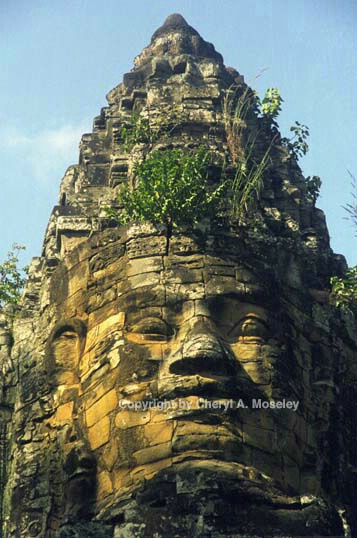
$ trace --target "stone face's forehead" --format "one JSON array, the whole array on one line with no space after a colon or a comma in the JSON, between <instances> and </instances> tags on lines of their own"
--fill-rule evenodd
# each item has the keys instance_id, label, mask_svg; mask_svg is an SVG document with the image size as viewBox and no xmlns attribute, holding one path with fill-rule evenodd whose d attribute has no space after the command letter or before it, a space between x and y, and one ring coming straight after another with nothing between
<instances>
[{"instance_id":1,"label":"stone face's forehead","mask_svg":"<svg viewBox=\"0 0 357 538\"><path fill-rule=\"evenodd\" d=\"M88 288L88 299L89 307L94 313L100 308L94 308L98 304L102 310L101 320L105 315L106 308L109 316L118 312L124 312L132 318L144 314L144 310L161 309L172 313L182 311L183 305L187 305L190 301L206 301L213 310L218 310L223 300L239 303L250 303L270 308L276 299L267 286L265 280L261 278L251 269L236 261L204 252L162 255L137 258L130 258L130 250L116 260L111 253L117 250L113 244L111 250L97 253L93 258L101 260L101 265L88 278L86 270L77 269L77 277L82 288ZM103 289L103 296L98 295ZM105 265L105 269L99 268Z\"/></svg>"}]
</instances>

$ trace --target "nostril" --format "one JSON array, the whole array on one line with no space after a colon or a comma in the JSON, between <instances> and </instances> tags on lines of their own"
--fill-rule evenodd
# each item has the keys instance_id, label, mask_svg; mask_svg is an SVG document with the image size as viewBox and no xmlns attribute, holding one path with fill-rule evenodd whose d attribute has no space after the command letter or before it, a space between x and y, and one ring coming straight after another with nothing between
<instances>
[{"instance_id":1,"label":"nostril","mask_svg":"<svg viewBox=\"0 0 357 538\"><path fill-rule=\"evenodd\" d=\"M212 375L232 375L234 372L234 368L228 359L221 356L213 356L209 353L205 354L204 351L200 356L194 357L184 357L173 362L170 366L170 373L181 375L193 375L198 374L205 375L203 374Z\"/></svg>"},{"instance_id":2,"label":"nostril","mask_svg":"<svg viewBox=\"0 0 357 538\"><path fill-rule=\"evenodd\" d=\"M184 343L181 350L176 355L172 361L169 368L171 373L182 375L206 374L211 375L232 375L234 372L234 362L219 340L215 338L204 335L199 337L192 338Z\"/></svg>"},{"instance_id":3,"label":"nostril","mask_svg":"<svg viewBox=\"0 0 357 538\"><path fill-rule=\"evenodd\" d=\"M92 469L96 467L96 463L95 459L90 457L91 456L83 456L85 457L81 457L79 461L80 466L85 469Z\"/></svg>"}]
</instances>

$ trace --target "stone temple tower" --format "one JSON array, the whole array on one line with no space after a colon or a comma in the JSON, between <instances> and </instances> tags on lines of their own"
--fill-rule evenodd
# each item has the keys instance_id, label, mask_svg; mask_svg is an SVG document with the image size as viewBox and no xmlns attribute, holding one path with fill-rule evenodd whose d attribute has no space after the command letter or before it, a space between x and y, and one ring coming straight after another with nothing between
<instances>
[{"instance_id":1,"label":"stone temple tower","mask_svg":"<svg viewBox=\"0 0 357 538\"><path fill-rule=\"evenodd\" d=\"M329 303L330 277L343 271L345 261L331 251L323 212L316 207L307 182L275 126L268 123L252 105L236 130L232 130L231 113L242 95L255 96L238 72L224 65L222 56L178 15L171 15L154 34L150 43L135 60L135 66L107 96L108 104L94 120L93 133L82 135L79 164L69 167L61 183L59 201L50 218L41 256L33 260L22 302L15 316L5 310L0 316L0 364L2 371L0 398L0 486L2 538L150 538L179 537L357 536L356 504L357 500L357 320L337 310ZM203 146L215 157L207 172L212 186L234 176L248 142L253 140L256 163L269 151L269 163L253 205L239 219L225 212L219 217L168 231L162 223L131 222L122 227L108 217L106 206L122 211L116 196L125 183L136 188L136 165L154 152L180 149L184 155Z\"/></svg>"}]
</instances>

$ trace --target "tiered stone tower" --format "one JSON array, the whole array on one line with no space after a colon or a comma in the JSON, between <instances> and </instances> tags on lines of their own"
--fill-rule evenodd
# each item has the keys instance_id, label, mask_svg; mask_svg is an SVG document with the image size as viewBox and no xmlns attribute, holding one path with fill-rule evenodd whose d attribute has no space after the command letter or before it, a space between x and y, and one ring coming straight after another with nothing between
<instances>
[{"instance_id":1,"label":"tiered stone tower","mask_svg":"<svg viewBox=\"0 0 357 538\"><path fill-rule=\"evenodd\" d=\"M245 136L254 135L258 154L273 144L270 166L257 204L242 223L223 218L220 223L206 222L168 234L164 226L146 223L120 227L107 218L105 207L115 205L122 182L135 183L134 164L154 150L177 148L187 151L203 145L227 162L226 174L234 174L235 164L230 151L224 102L232 89L248 90L241 75L224 65L221 55L178 15L171 15L136 59L134 68L108 95L109 104L94 121L93 133L82 136L79 164L68 169L61 183L59 203L50 217L41 257L32 262L22 304L15 317L8 310L0 315L0 364L2 368L0 420L0 465L2 538L111 538L321 536L356 536L357 416L357 320L341 313L329 304L329 278L343 269L344 260L331 251L324 216L308 195L306 180L279 137L253 109L246 119ZM155 137L133 141L129 148L122 135L123 129L133 129L133 118L142 118L157 132ZM212 166L209 172L212 183L222 181L221 168Z\"/></svg>"}]
</instances>

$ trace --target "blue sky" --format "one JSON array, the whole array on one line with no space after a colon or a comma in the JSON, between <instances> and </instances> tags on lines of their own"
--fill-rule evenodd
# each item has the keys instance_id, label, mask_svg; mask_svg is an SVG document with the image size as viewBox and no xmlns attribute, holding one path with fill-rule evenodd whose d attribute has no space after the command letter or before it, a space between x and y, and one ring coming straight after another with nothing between
<instances>
[{"instance_id":1,"label":"blue sky","mask_svg":"<svg viewBox=\"0 0 357 538\"><path fill-rule=\"evenodd\" d=\"M354 231L341 206L351 200L349 170L357 176L357 0L250 0L246 3L235 0L59 0L0 0L0 185L0 262L14 241L28 246L23 261L27 263L32 256L40 255L45 230L52 207L56 204L60 181L68 165L78 161L78 146L81 134L91 131L93 119L106 104L105 96L133 66L133 59L149 42L152 34L170 13L179 12L208 41L212 42L225 59L225 64L235 67L262 96L267 87L278 87L284 100L283 109L278 121L283 135L288 135L290 126L297 120L310 127L309 154L299 162L305 175L321 175L323 186L318 205L325 211L334 251L345 255L350 265L357 263L357 242ZM254 79L265 68L264 75Z\"/></svg>"}]
</instances>

